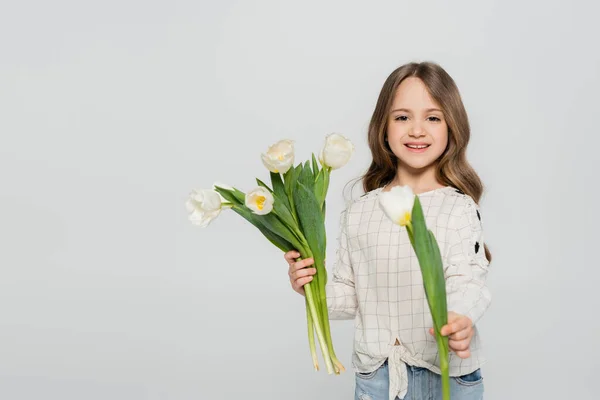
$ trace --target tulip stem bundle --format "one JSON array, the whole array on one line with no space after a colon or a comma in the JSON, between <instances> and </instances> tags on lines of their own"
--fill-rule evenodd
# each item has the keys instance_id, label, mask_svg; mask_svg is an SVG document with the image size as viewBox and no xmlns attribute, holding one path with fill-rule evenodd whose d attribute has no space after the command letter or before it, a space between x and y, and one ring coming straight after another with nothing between
<instances>
[{"instance_id":1,"label":"tulip stem bundle","mask_svg":"<svg viewBox=\"0 0 600 400\"><path fill-rule=\"evenodd\" d=\"M338 374L345 369L335 354L331 336L326 295L327 273L325 268L326 246L325 215L325 200L329 185L331 171L345 165L354 151L354 145L340 134L332 134L327 136L325 145L319 156L320 168L314 153L311 160L294 166L293 142L289 140L280 141L269 148L266 154L261 155L263 163L270 171L271 187L256 178L258 187L246 193L235 188L215 183L212 190L194 191L186 204L190 214L189 218L194 224L205 227L218 215L223 208L229 208L252 224L275 246L285 252L296 250L301 254L299 259L312 258L317 271L312 281L304 285L309 346L315 370L319 369L316 351L315 332L328 374Z\"/></svg>"},{"instance_id":2,"label":"tulip stem bundle","mask_svg":"<svg viewBox=\"0 0 600 400\"><path fill-rule=\"evenodd\" d=\"M448 317L446 287L443 267L443 263L438 245L434 235L427 227L419 197L415 196L409 187L393 187L389 192L382 193L379 199L380 205L384 212L394 223L407 228L407 233L420 265L425 293L433 322L435 336L439 354L442 383L442 390L443 400L450 400L449 359L449 348L448 337L440 335L442 327L447 324Z\"/></svg>"}]
</instances>

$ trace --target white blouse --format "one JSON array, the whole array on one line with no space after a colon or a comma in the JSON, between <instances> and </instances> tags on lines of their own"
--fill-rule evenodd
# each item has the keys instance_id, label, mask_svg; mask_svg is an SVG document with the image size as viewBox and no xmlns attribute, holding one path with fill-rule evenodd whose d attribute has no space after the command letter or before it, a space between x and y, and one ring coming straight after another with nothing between
<instances>
[{"instance_id":1,"label":"white blouse","mask_svg":"<svg viewBox=\"0 0 600 400\"><path fill-rule=\"evenodd\" d=\"M367 373L376 370L388 359L390 374L390 400L394 400L396 396L403 398L407 390L407 364L427 368L436 373L440 373L436 339L427 332L433 325L424 291L420 267L405 228L392 223L379 207L378 196L383 189L378 187L350 203L341 215L336 262L326 288L330 319L354 319L355 332L352 364L356 372ZM492 297L485 283L489 265L485 256L481 217L478 206L471 197L452 187L448 186L419 194L428 228L435 234L442 256L447 288L448 310L468 316L473 322L475 332L470 345L471 356L463 360L450 351L450 376L459 376L470 373L479 368L485 361L481 351L481 341L475 325L489 306Z\"/></svg>"}]
</instances>

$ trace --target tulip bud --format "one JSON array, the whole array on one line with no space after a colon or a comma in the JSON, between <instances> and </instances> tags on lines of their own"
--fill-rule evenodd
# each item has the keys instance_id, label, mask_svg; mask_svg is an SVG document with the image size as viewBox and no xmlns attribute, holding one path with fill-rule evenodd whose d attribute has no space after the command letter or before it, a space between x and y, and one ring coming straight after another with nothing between
<instances>
[{"instance_id":1,"label":"tulip bud","mask_svg":"<svg viewBox=\"0 0 600 400\"><path fill-rule=\"evenodd\" d=\"M409 186L394 186L387 192L381 191L378 197L380 206L386 215L396 224L403 226L410 225L415 196L412 190Z\"/></svg>"}]
</instances>

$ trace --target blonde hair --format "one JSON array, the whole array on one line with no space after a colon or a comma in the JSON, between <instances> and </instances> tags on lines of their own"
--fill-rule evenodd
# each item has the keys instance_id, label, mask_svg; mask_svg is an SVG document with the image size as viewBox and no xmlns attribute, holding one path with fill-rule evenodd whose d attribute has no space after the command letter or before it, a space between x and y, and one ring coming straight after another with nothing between
<instances>
[{"instance_id":1,"label":"blonde hair","mask_svg":"<svg viewBox=\"0 0 600 400\"><path fill-rule=\"evenodd\" d=\"M368 129L368 142L372 155L372 162L366 173L361 178L364 191L367 192L383 186L391 182L397 173L397 159L386 140L389 113L398 87L405 78L412 77L418 78L423 82L432 98L438 103L442 110L448 126L448 145L437 161L436 176L439 182L456 188L473 198L476 203L480 201L484 188L482 181L467 160L466 155L466 150L470 137L470 127L466 111L457 86L449 74L438 64L431 62L424 62L418 63L412 62L399 67L388 76L380 92ZM491 262L491 254L484 243L486 258Z\"/></svg>"}]
</instances>

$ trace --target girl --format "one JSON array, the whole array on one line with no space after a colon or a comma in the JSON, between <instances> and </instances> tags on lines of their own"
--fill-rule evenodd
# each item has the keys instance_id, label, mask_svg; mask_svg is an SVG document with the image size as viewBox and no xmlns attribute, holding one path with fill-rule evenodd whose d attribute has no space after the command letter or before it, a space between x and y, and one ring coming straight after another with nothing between
<instances>
[{"instance_id":1,"label":"girl","mask_svg":"<svg viewBox=\"0 0 600 400\"><path fill-rule=\"evenodd\" d=\"M393 71L383 85L369 126L368 140L373 160L362 180L365 194L350 203L341 215L336 264L326 287L330 319L354 319L355 329L352 363L356 372L355 399L385 400L441 399L441 384L438 355L419 265L405 230L387 218L378 204L378 195L396 185L410 186L421 201L427 224L437 239L443 258L448 300L448 323L440 333L449 337L450 355L451 396L453 400L483 399L483 380L480 369L484 361L476 324L490 304L490 293L485 283L491 256L483 241L479 202L483 189L481 181L466 159L465 154L470 135L468 118L457 87L445 70L435 63L408 63ZM311 258L296 262L299 252L291 251L285 254L293 289L304 296L303 285L311 280L316 271Z\"/></svg>"}]
</instances>

